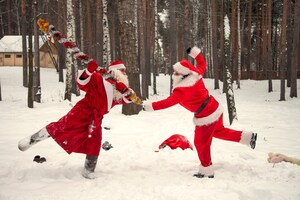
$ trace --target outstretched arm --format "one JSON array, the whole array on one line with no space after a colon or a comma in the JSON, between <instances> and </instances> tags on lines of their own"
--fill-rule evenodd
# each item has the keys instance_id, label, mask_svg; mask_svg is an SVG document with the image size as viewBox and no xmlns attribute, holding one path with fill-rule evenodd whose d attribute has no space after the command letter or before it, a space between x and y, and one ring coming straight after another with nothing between
<instances>
[{"instance_id":1,"label":"outstretched arm","mask_svg":"<svg viewBox=\"0 0 300 200\"><path fill-rule=\"evenodd\" d=\"M175 91L167 98L159 101L153 102L145 102L143 105L143 110L148 111L152 111L164 109L168 108L177 104L182 101L183 96L179 91Z\"/></svg>"}]
</instances>

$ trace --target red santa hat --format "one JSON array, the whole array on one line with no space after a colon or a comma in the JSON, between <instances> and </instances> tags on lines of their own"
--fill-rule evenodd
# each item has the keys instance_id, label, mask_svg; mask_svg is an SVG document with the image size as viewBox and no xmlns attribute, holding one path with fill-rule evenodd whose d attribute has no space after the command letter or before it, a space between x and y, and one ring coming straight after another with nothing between
<instances>
[{"instance_id":1,"label":"red santa hat","mask_svg":"<svg viewBox=\"0 0 300 200\"><path fill-rule=\"evenodd\" d=\"M192 64L188 61L186 60L180 60L182 61L178 62L175 64L173 66L174 71L175 71L183 75L186 75L191 73L195 73L200 74L200 71Z\"/></svg>"},{"instance_id":2,"label":"red santa hat","mask_svg":"<svg viewBox=\"0 0 300 200\"><path fill-rule=\"evenodd\" d=\"M126 69L126 68L123 62L122 62L118 60L117 60L113 62L109 65L109 70L120 69Z\"/></svg>"},{"instance_id":3,"label":"red santa hat","mask_svg":"<svg viewBox=\"0 0 300 200\"><path fill-rule=\"evenodd\" d=\"M181 148L183 150L190 148L192 150L193 150L193 146L192 145L186 137L182 135L178 134L174 134L167 139L160 145L159 144L159 149L166 148L164 147L168 146L172 149Z\"/></svg>"}]
</instances>

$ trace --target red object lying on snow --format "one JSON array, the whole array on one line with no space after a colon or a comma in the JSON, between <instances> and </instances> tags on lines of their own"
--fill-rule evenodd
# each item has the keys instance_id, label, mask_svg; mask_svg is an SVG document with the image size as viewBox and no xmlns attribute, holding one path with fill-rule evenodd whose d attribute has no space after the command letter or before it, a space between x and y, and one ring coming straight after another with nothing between
<instances>
[{"instance_id":1,"label":"red object lying on snow","mask_svg":"<svg viewBox=\"0 0 300 200\"><path fill-rule=\"evenodd\" d=\"M189 148L193 150L193 146L192 145L185 136L178 134L174 134L164 141L159 147L159 149L166 148L164 147L168 146L172 149L181 148L183 150Z\"/></svg>"}]
</instances>

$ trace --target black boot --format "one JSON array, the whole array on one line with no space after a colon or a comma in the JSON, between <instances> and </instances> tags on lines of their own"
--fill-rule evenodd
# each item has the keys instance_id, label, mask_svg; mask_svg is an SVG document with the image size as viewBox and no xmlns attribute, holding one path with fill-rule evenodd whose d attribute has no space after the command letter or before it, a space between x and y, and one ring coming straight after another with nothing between
<instances>
[{"instance_id":1,"label":"black boot","mask_svg":"<svg viewBox=\"0 0 300 200\"><path fill-rule=\"evenodd\" d=\"M208 175L208 176L204 174L200 173L196 173L198 174L194 174L193 176L198 178L202 178L206 177L210 178L214 178L214 177L213 173L212 175Z\"/></svg>"},{"instance_id":2,"label":"black boot","mask_svg":"<svg viewBox=\"0 0 300 200\"><path fill-rule=\"evenodd\" d=\"M253 149L255 149L256 145L257 135L257 133L252 133L252 136L250 140L250 147Z\"/></svg>"},{"instance_id":3,"label":"black boot","mask_svg":"<svg viewBox=\"0 0 300 200\"><path fill-rule=\"evenodd\" d=\"M96 178L94 174L95 169L97 164L98 156L93 156L87 155L85 160L83 172L82 170L82 176L89 179L93 179Z\"/></svg>"}]
</instances>

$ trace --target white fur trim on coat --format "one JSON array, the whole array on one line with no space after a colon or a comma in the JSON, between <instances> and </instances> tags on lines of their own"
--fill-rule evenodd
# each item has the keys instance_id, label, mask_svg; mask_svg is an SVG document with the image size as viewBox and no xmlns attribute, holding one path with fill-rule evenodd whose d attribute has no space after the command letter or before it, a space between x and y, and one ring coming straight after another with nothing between
<instances>
[{"instance_id":1,"label":"white fur trim on coat","mask_svg":"<svg viewBox=\"0 0 300 200\"><path fill-rule=\"evenodd\" d=\"M85 71L87 75L91 76L93 72L89 72L87 68L86 67Z\"/></svg>"},{"instance_id":2,"label":"white fur trim on coat","mask_svg":"<svg viewBox=\"0 0 300 200\"><path fill-rule=\"evenodd\" d=\"M84 71L85 70L79 70L78 74L77 81L80 85L85 85L90 81L91 77L92 76L88 76L86 79L82 80L80 78Z\"/></svg>"},{"instance_id":3,"label":"white fur trim on coat","mask_svg":"<svg viewBox=\"0 0 300 200\"><path fill-rule=\"evenodd\" d=\"M214 175L214 169L213 165L207 166L209 167L203 167L201 164L199 168L199 173L205 175L205 176L209 176Z\"/></svg>"},{"instance_id":4,"label":"white fur trim on coat","mask_svg":"<svg viewBox=\"0 0 300 200\"><path fill-rule=\"evenodd\" d=\"M124 96L122 97L123 101L127 104L131 103L133 102L129 100Z\"/></svg>"},{"instance_id":5,"label":"white fur trim on coat","mask_svg":"<svg viewBox=\"0 0 300 200\"><path fill-rule=\"evenodd\" d=\"M252 136L252 132L248 131L243 131L241 135L241 139L240 139L239 143L244 144L248 146L250 145L250 141Z\"/></svg>"},{"instance_id":6,"label":"white fur trim on coat","mask_svg":"<svg viewBox=\"0 0 300 200\"><path fill-rule=\"evenodd\" d=\"M201 53L201 50L197 47L196 46L192 48L190 54L189 52L189 56L194 57L192 58L196 58L199 53Z\"/></svg>"},{"instance_id":7,"label":"white fur trim on coat","mask_svg":"<svg viewBox=\"0 0 300 200\"><path fill-rule=\"evenodd\" d=\"M114 95L113 97L114 92L114 88L112 84L105 80L106 79L102 77L103 79L103 83L105 90L107 98L107 111L111 111L110 110L112 106L113 99Z\"/></svg>"},{"instance_id":8,"label":"white fur trim on coat","mask_svg":"<svg viewBox=\"0 0 300 200\"><path fill-rule=\"evenodd\" d=\"M143 105L143 109L146 111L150 111L148 112L154 111L152 104L152 102L144 102Z\"/></svg>"},{"instance_id":9,"label":"white fur trim on coat","mask_svg":"<svg viewBox=\"0 0 300 200\"><path fill-rule=\"evenodd\" d=\"M223 111L223 107L219 104L218 108L211 114L210 115L206 117L198 118L195 117L194 116L193 121L196 126L199 126L208 125L218 120L221 115L222 115Z\"/></svg>"}]
</instances>

